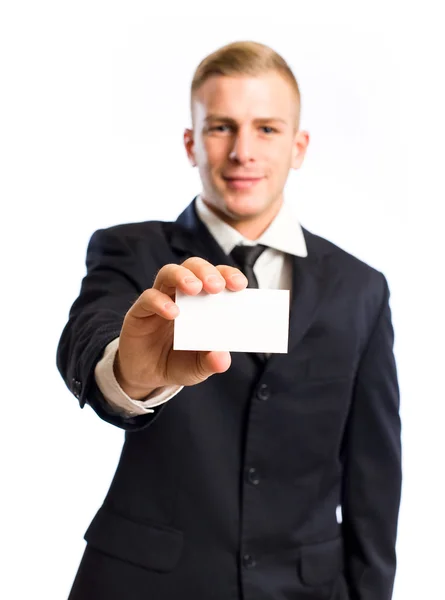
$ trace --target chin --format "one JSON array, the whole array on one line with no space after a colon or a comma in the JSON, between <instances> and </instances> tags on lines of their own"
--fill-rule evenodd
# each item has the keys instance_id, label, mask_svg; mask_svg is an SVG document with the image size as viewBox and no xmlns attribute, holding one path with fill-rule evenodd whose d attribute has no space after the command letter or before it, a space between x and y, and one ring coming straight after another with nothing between
<instances>
[{"instance_id":1,"label":"chin","mask_svg":"<svg viewBox=\"0 0 445 600\"><path fill-rule=\"evenodd\" d=\"M225 194L223 197L224 206L228 212L235 216L243 217L254 216L263 212L268 207L267 200L259 198L253 194L239 194L235 195L231 194Z\"/></svg>"}]
</instances>

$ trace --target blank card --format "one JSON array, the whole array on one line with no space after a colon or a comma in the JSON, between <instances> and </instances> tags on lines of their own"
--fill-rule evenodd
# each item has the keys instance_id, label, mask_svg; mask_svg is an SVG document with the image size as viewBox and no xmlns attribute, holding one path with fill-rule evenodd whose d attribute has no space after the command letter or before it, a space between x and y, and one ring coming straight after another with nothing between
<instances>
[{"instance_id":1,"label":"blank card","mask_svg":"<svg viewBox=\"0 0 445 600\"><path fill-rule=\"evenodd\" d=\"M177 289L176 300L180 313L175 319L173 349L178 350L229 351L271 353L288 353L289 319L289 290L256 289L248 288L241 291L233 292L226 289L216 294L210 294L204 291L196 296L189 296Z\"/></svg>"}]
</instances>

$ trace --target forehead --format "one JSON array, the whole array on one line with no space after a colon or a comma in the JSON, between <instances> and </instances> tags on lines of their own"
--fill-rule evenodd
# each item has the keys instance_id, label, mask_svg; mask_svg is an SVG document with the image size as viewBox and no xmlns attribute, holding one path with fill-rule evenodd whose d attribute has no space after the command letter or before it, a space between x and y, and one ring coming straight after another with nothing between
<instances>
[{"instance_id":1,"label":"forehead","mask_svg":"<svg viewBox=\"0 0 445 600\"><path fill-rule=\"evenodd\" d=\"M254 77L248 76L213 76L204 82L197 92L193 104L195 117L199 120L205 119L208 114L223 114L237 120L243 120L247 118L258 118L279 117L290 120L295 113L296 105L296 95L290 84L279 73L271 72Z\"/></svg>"}]
</instances>

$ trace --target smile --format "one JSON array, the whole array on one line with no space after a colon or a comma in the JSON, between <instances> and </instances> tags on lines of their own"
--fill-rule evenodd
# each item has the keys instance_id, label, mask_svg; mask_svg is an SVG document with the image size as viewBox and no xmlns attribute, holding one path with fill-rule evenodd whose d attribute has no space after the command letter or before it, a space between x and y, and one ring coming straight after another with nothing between
<instances>
[{"instance_id":1,"label":"smile","mask_svg":"<svg viewBox=\"0 0 445 600\"><path fill-rule=\"evenodd\" d=\"M234 189L247 189L251 188L261 181L263 178L223 178L227 183L228 187Z\"/></svg>"}]
</instances>

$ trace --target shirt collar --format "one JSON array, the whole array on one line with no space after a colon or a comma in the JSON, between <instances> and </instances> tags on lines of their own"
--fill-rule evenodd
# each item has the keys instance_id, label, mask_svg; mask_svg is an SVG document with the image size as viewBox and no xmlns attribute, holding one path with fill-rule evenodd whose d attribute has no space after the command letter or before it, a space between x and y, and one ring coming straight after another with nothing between
<instances>
[{"instance_id":1,"label":"shirt collar","mask_svg":"<svg viewBox=\"0 0 445 600\"><path fill-rule=\"evenodd\" d=\"M234 247L239 244L244 244L248 245L257 244L263 244L266 246L282 252L297 256L306 257L308 253L303 232L300 223L292 209L286 201L284 201L278 213L270 225L257 240L253 241L246 238L235 229L226 223L205 205L200 195L197 195L195 206L199 217L222 248L226 254L230 254Z\"/></svg>"}]
</instances>

